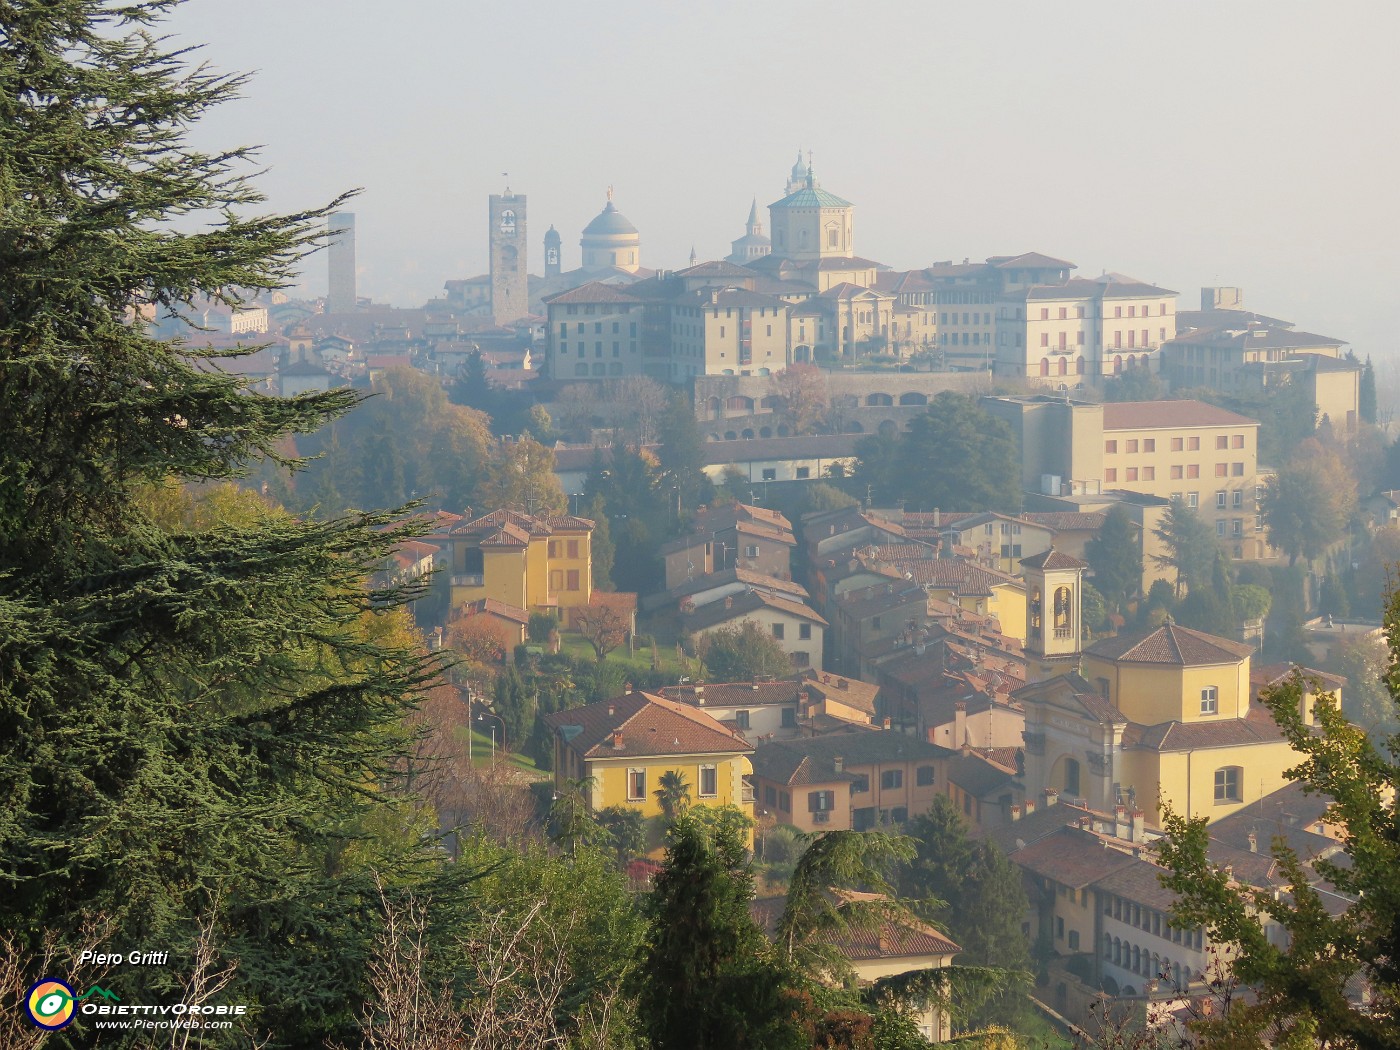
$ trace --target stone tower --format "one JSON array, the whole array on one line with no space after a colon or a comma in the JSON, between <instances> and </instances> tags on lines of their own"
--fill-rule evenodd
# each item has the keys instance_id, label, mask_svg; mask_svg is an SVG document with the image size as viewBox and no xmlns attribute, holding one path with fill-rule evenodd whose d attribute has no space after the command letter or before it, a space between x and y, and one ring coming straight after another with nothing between
<instances>
[{"instance_id":1,"label":"stone tower","mask_svg":"<svg viewBox=\"0 0 1400 1050\"><path fill-rule=\"evenodd\" d=\"M503 194L489 196L489 230L492 321L498 325L508 324L529 314L526 227L526 196L514 194L508 186Z\"/></svg>"},{"instance_id":2,"label":"stone tower","mask_svg":"<svg viewBox=\"0 0 1400 1050\"><path fill-rule=\"evenodd\" d=\"M328 290L325 307L326 313L342 313L354 311L357 303L355 233L355 215L348 212L334 212L327 219L328 239Z\"/></svg>"},{"instance_id":3,"label":"stone tower","mask_svg":"<svg viewBox=\"0 0 1400 1050\"><path fill-rule=\"evenodd\" d=\"M544 236L544 273L547 278L558 276L561 272L561 236L552 224Z\"/></svg>"},{"instance_id":4,"label":"stone tower","mask_svg":"<svg viewBox=\"0 0 1400 1050\"><path fill-rule=\"evenodd\" d=\"M1081 594L1086 563L1052 548L1021 561L1026 590L1027 614L1027 636L1025 650L1028 682L1078 672L1082 641Z\"/></svg>"}]
</instances>

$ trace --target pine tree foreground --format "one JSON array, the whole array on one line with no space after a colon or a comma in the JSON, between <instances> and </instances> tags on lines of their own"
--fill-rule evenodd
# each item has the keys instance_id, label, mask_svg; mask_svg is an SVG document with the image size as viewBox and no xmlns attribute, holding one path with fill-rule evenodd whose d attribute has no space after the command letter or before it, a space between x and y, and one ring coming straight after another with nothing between
<instances>
[{"instance_id":1,"label":"pine tree foreground","mask_svg":"<svg viewBox=\"0 0 1400 1050\"><path fill-rule=\"evenodd\" d=\"M401 537L382 515L311 523L268 512L201 527L161 527L141 498L151 485L232 478L291 434L310 432L354 405L343 390L284 399L254 395L195 353L148 337L136 317L186 307L196 295L235 304L252 291L284 286L322 233L329 207L288 215L260 215L248 150L203 154L185 144L185 128L241 87L168 49L152 28L177 0L122 5L101 0L0 1L0 798L0 923L8 961L37 978L56 972L78 982L77 949L169 951L169 966L117 967L105 976L125 1002L182 1002L200 945L218 945L201 957L212 967L239 960L220 1001L248 1003L255 1031L227 1034L236 1046L273 1032L279 1045L314 1045L352 1020L377 901L374 870L392 887L430 868L412 811L393 802L391 770L405 707L433 670L394 621L401 594L366 595L363 581ZM81 1017L46 1045L88 1045L95 1035ZM212 225L187 233L190 215L214 215ZM3 1025L26 1023L7 1001Z\"/></svg>"}]
</instances>

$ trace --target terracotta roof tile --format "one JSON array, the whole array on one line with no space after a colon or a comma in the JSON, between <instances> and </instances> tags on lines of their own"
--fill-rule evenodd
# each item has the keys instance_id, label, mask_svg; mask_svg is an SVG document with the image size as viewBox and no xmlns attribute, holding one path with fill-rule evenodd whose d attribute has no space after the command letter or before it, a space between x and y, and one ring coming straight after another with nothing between
<instances>
[{"instance_id":1,"label":"terracotta roof tile","mask_svg":"<svg viewBox=\"0 0 1400 1050\"><path fill-rule=\"evenodd\" d=\"M1255 651L1251 645L1211 635L1175 624L1168 623L1145 635L1121 635L1103 639L1088 647L1087 654L1117 661L1185 666L1236 663L1251 656Z\"/></svg>"},{"instance_id":2,"label":"terracotta roof tile","mask_svg":"<svg viewBox=\"0 0 1400 1050\"><path fill-rule=\"evenodd\" d=\"M703 711L657 696L634 690L616 698L543 716L546 724L563 736L567 746L587 758L640 757L686 754L726 754L751 752L753 748L742 736L726 728ZM614 746L614 733L620 733L620 746Z\"/></svg>"},{"instance_id":3,"label":"terracotta roof tile","mask_svg":"<svg viewBox=\"0 0 1400 1050\"><path fill-rule=\"evenodd\" d=\"M1257 420L1197 400L1163 400L1165 401L1105 403L1103 407L1104 431L1215 426L1258 426Z\"/></svg>"},{"instance_id":4,"label":"terracotta roof tile","mask_svg":"<svg viewBox=\"0 0 1400 1050\"><path fill-rule=\"evenodd\" d=\"M1080 889L1096 882L1115 871L1141 862L1118 850L1109 848L1094 834L1074 827L1060 826L1052 833L1012 852L1009 858L1021 868L1065 886Z\"/></svg>"},{"instance_id":5,"label":"terracotta roof tile","mask_svg":"<svg viewBox=\"0 0 1400 1050\"><path fill-rule=\"evenodd\" d=\"M1053 546L1044 552L1021 560L1020 564L1024 568L1039 569L1047 571L1082 569L1088 569L1088 563L1056 550Z\"/></svg>"}]
</instances>

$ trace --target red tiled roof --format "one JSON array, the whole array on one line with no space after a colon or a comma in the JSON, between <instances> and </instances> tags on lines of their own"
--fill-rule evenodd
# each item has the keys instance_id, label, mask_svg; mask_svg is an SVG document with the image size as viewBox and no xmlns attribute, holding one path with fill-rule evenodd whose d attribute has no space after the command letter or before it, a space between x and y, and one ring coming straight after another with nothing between
<instances>
[{"instance_id":1,"label":"red tiled roof","mask_svg":"<svg viewBox=\"0 0 1400 1050\"><path fill-rule=\"evenodd\" d=\"M1010 854L1010 859L1024 869L1062 885L1077 889L1087 886L1117 870L1140 862L1119 850L1107 848L1097 836L1077 828L1061 827L1054 832Z\"/></svg>"},{"instance_id":2,"label":"red tiled roof","mask_svg":"<svg viewBox=\"0 0 1400 1050\"><path fill-rule=\"evenodd\" d=\"M492 598L483 598L463 605L461 609L464 616L487 614L496 616L523 624L528 624L530 614L525 610Z\"/></svg>"},{"instance_id":3,"label":"red tiled roof","mask_svg":"<svg viewBox=\"0 0 1400 1050\"><path fill-rule=\"evenodd\" d=\"M1058 551L1053 546L1044 552L1021 560L1020 564L1025 568L1038 569L1048 571L1082 569L1088 569L1088 563Z\"/></svg>"},{"instance_id":4,"label":"red tiled roof","mask_svg":"<svg viewBox=\"0 0 1400 1050\"><path fill-rule=\"evenodd\" d=\"M580 303L641 303L640 299L620 290L614 286L602 282L592 281L548 298L544 301L547 305Z\"/></svg>"},{"instance_id":5,"label":"red tiled roof","mask_svg":"<svg viewBox=\"0 0 1400 1050\"><path fill-rule=\"evenodd\" d=\"M723 754L752 752L753 748L743 737L725 727L703 711L655 695L634 691L616 698L543 716L546 724L563 736L566 745L586 758L618 758L691 754ZM620 746L614 746L614 733L618 733Z\"/></svg>"},{"instance_id":6,"label":"red tiled roof","mask_svg":"<svg viewBox=\"0 0 1400 1050\"><path fill-rule=\"evenodd\" d=\"M796 703L803 686L797 682L784 680L773 682L710 683L700 685L666 686L658 690L659 695L675 701L698 707L754 707Z\"/></svg>"},{"instance_id":7,"label":"red tiled roof","mask_svg":"<svg viewBox=\"0 0 1400 1050\"><path fill-rule=\"evenodd\" d=\"M1213 405L1195 400L1164 400L1166 401L1105 403L1103 407L1104 431L1215 426L1258 426L1258 421Z\"/></svg>"},{"instance_id":8,"label":"red tiled roof","mask_svg":"<svg viewBox=\"0 0 1400 1050\"><path fill-rule=\"evenodd\" d=\"M725 598L702 606L684 617L684 629L690 631L699 630L731 621L741 620L749 614L765 607L824 626L828 622L813 610L804 604L759 591L751 591Z\"/></svg>"},{"instance_id":9,"label":"red tiled roof","mask_svg":"<svg viewBox=\"0 0 1400 1050\"><path fill-rule=\"evenodd\" d=\"M1271 719L1247 717L1188 723L1172 721L1152 726L1130 725L1123 738L1124 746L1161 752L1183 751L1219 747L1229 747L1279 741L1283 739L1282 732Z\"/></svg>"},{"instance_id":10,"label":"red tiled roof","mask_svg":"<svg viewBox=\"0 0 1400 1050\"><path fill-rule=\"evenodd\" d=\"M1102 527L1106 516L1105 512L1027 512L1020 515L1023 520L1047 527L1055 531L1096 530Z\"/></svg>"},{"instance_id":11,"label":"red tiled roof","mask_svg":"<svg viewBox=\"0 0 1400 1050\"><path fill-rule=\"evenodd\" d=\"M1086 650L1088 654L1116 661L1178 665L1184 666L1237 663L1253 654L1255 649L1247 644L1211 635L1172 623L1167 623L1144 636L1129 635L1106 638L1094 643Z\"/></svg>"}]
</instances>

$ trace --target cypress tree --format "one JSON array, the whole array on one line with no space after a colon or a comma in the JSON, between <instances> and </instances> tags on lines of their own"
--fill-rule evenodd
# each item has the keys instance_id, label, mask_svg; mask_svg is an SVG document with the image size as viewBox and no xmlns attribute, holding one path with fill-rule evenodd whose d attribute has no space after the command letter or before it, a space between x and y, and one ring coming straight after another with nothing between
<instances>
[{"instance_id":1,"label":"cypress tree","mask_svg":"<svg viewBox=\"0 0 1400 1050\"><path fill-rule=\"evenodd\" d=\"M370 869L399 884L428 862L410 812L394 807L390 792L401 714L432 671L394 611L405 595L365 593L364 581L402 537L382 514L306 522L268 512L200 526L156 522L140 497L153 483L234 478L263 456L278 460L288 434L312 432L356 403L348 390L279 398L257 395L189 349L151 338L137 317L189 309L197 297L236 305L254 292L286 285L340 203L288 215L263 214L247 149L205 154L186 143L186 128L243 83L191 65L150 29L174 3L118 4L103 0L13 0L0 6L0 599L0 921L24 967L38 964L46 937L69 950L94 916L109 923L102 950L169 948L173 965L121 970L121 994L130 1002L170 1002L201 919L212 918L224 957L240 960L228 999L255 1004L254 1025L291 1042L314 1042L348 1021L366 949L361 932L377 898ZM52 1038L56 1046L85 1042L82 1021ZM215 224L191 230L190 214L215 214Z\"/></svg>"}]
</instances>

